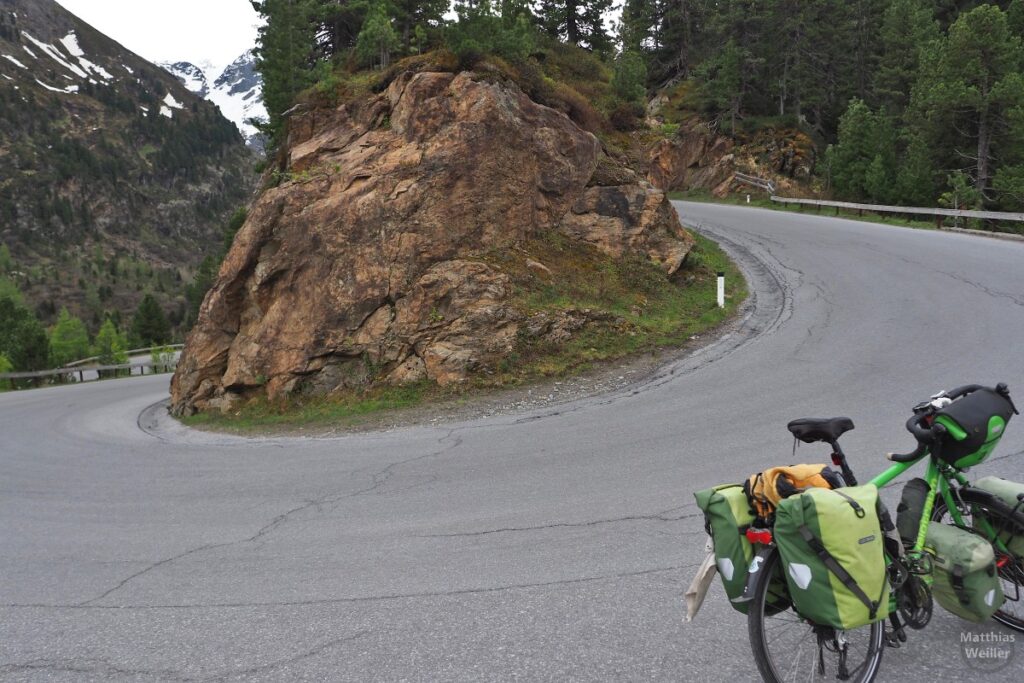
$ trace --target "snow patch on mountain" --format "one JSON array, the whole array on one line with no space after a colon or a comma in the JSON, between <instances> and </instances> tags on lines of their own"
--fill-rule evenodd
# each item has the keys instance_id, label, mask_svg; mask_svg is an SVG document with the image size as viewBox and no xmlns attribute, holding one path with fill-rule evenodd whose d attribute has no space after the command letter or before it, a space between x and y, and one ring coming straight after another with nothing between
<instances>
[{"instance_id":1,"label":"snow patch on mountain","mask_svg":"<svg viewBox=\"0 0 1024 683\"><path fill-rule=\"evenodd\" d=\"M196 63L184 61L161 64L162 67L177 77L188 90L214 103L226 118L233 122L251 147L262 148L264 142L258 130L249 120L267 121L267 113L262 100L262 84L259 74L255 71L255 56L249 50L223 69L219 69L208 63Z\"/></svg>"},{"instance_id":2,"label":"snow patch on mountain","mask_svg":"<svg viewBox=\"0 0 1024 683\"><path fill-rule=\"evenodd\" d=\"M70 31L65 37L60 40L69 54L74 57L83 57L85 54L78 44L77 36L74 31Z\"/></svg>"},{"instance_id":3,"label":"snow patch on mountain","mask_svg":"<svg viewBox=\"0 0 1024 683\"><path fill-rule=\"evenodd\" d=\"M17 66L23 69L27 69L29 68L15 58L9 55L1 55L10 61Z\"/></svg>"},{"instance_id":4,"label":"snow patch on mountain","mask_svg":"<svg viewBox=\"0 0 1024 683\"><path fill-rule=\"evenodd\" d=\"M164 104L171 108L178 109L182 109L183 105L174 98L172 94L168 92L163 100Z\"/></svg>"},{"instance_id":5,"label":"snow patch on mountain","mask_svg":"<svg viewBox=\"0 0 1024 683\"><path fill-rule=\"evenodd\" d=\"M96 83L94 76L106 83L113 80L114 76L103 67L91 61L85 57L85 53L80 47L76 33L72 30L57 42L63 47L67 54L66 56L57 45L46 43L34 37L26 31L21 32L23 36L31 42L43 53L48 56L65 69L78 77L87 79L92 83ZM28 46L22 45L25 52L35 59L40 59ZM73 64L71 60L77 60L78 65ZM69 80L74 80L67 76L63 75Z\"/></svg>"},{"instance_id":6,"label":"snow patch on mountain","mask_svg":"<svg viewBox=\"0 0 1024 683\"><path fill-rule=\"evenodd\" d=\"M77 94L80 86L74 85L69 86L63 89L54 87L47 84L35 77L36 84L37 83L45 89L49 91L67 94Z\"/></svg>"},{"instance_id":7,"label":"snow patch on mountain","mask_svg":"<svg viewBox=\"0 0 1024 683\"><path fill-rule=\"evenodd\" d=\"M66 60L64 55L54 46L43 42L37 39L27 32L22 30L22 35L34 44L44 53L60 65L60 66L81 78L88 78L88 74L80 68L72 64Z\"/></svg>"}]
</instances>

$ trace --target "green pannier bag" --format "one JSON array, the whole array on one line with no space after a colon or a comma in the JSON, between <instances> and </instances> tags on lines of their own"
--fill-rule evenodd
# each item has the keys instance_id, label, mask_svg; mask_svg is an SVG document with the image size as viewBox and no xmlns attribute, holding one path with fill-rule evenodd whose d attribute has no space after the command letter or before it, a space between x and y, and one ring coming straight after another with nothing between
<instances>
[{"instance_id":1,"label":"green pannier bag","mask_svg":"<svg viewBox=\"0 0 1024 683\"><path fill-rule=\"evenodd\" d=\"M992 616L1003 604L1004 596L996 567L994 554L991 544L984 538L964 529L931 521L927 534L926 549L934 555L934 564L932 593L936 601L946 610L968 621L981 622Z\"/></svg>"},{"instance_id":2,"label":"green pannier bag","mask_svg":"<svg viewBox=\"0 0 1024 683\"><path fill-rule=\"evenodd\" d=\"M889 610L889 593L878 490L872 485L833 489L815 488L781 501L777 511L773 535L781 557L790 597L797 612L804 618L818 624L844 630L856 628L886 618Z\"/></svg>"},{"instance_id":3,"label":"green pannier bag","mask_svg":"<svg viewBox=\"0 0 1024 683\"><path fill-rule=\"evenodd\" d=\"M747 613L749 602L733 602L742 595L747 582L749 567L755 552L755 546L746 538L746 531L754 520L754 516L741 484L727 484L699 491L694 494L699 508L704 512L707 530L712 539L717 569L731 605L740 612ZM785 593L785 585L780 576L772 590L771 603L777 611L788 608L789 603Z\"/></svg>"},{"instance_id":4,"label":"green pannier bag","mask_svg":"<svg viewBox=\"0 0 1024 683\"><path fill-rule=\"evenodd\" d=\"M1024 505L1017 497L1024 494L1024 484L1014 482L990 475L974 483L974 487L991 493L1012 509L1016 509L1019 515L1024 516ZM988 520L997 533L998 538L1004 543L1009 551L1018 558L1024 559L1024 526L1008 528L1004 525L1012 522Z\"/></svg>"}]
</instances>

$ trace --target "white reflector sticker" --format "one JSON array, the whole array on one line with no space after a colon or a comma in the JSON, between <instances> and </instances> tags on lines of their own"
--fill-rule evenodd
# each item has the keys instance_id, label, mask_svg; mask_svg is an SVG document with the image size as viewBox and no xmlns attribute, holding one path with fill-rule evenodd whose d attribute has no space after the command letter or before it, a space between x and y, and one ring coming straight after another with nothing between
<instances>
[{"instance_id":1,"label":"white reflector sticker","mask_svg":"<svg viewBox=\"0 0 1024 683\"><path fill-rule=\"evenodd\" d=\"M717 561L718 570L726 581L731 581L734 575L734 566L732 562L729 558L718 558Z\"/></svg>"},{"instance_id":2,"label":"white reflector sticker","mask_svg":"<svg viewBox=\"0 0 1024 683\"><path fill-rule=\"evenodd\" d=\"M809 566L804 564L792 563L789 566L789 573L791 577L800 589L807 589L811 582L811 572Z\"/></svg>"},{"instance_id":3,"label":"white reflector sticker","mask_svg":"<svg viewBox=\"0 0 1024 683\"><path fill-rule=\"evenodd\" d=\"M985 596L984 601L987 606L992 607L994 603L995 597L995 589L991 589Z\"/></svg>"}]
</instances>

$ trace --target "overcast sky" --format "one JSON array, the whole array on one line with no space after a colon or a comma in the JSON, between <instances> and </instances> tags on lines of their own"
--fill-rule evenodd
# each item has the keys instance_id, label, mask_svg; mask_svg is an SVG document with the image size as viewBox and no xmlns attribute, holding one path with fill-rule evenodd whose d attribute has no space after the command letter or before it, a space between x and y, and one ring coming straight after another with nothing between
<instances>
[{"instance_id":1,"label":"overcast sky","mask_svg":"<svg viewBox=\"0 0 1024 683\"><path fill-rule=\"evenodd\" d=\"M64 7L94 27L151 62L189 61L197 64L204 62L222 68L255 45L259 17L248 0L56 0ZM618 5L615 10L606 16L606 24L611 28L618 15Z\"/></svg>"},{"instance_id":2,"label":"overcast sky","mask_svg":"<svg viewBox=\"0 0 1024 683\"><path fill-rule=\"evenodd\" d=\"M56 0L64 7L97 29L146 59L155 62L182 61L207 62L221 68L255 45L258 16L248 0Z\"/></svg>"}]
</instances>

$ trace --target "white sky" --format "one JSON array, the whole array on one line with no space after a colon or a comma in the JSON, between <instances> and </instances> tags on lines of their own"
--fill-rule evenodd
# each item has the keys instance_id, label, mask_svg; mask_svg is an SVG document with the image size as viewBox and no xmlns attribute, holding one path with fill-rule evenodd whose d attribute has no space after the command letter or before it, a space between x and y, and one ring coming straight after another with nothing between
<instances>
[{"instance_id":1,"label":"white sky","mask_svg":"<svg viewBox=\"0 0 1024 683\"><path fill-rule=\"evenodd\" d=\"M203 63L222 68L255 45L259 17L248 0L55 0L69 11L134 52L152 62L189 61L198 64ZM604 18L610 30L618 18L619 8L616 4L615 10Z\"/></svg>"},{"instance_id":2,"label":"white sky","mask_svg":"<svg viewBox=\"0 0 1024 683\"><path fill-rule=\"evenodd\" d=\"M100 31L146 59L155 62L181 61L206 62L221 68L255 45L258 16L248 0L56 0L59 4Z\"/></svg>"}]
</instances>

